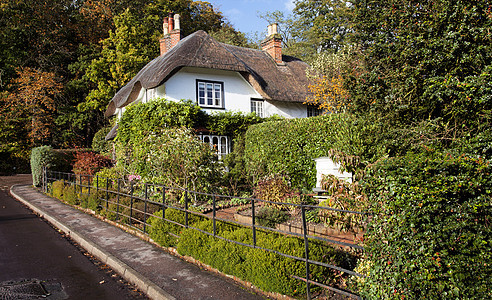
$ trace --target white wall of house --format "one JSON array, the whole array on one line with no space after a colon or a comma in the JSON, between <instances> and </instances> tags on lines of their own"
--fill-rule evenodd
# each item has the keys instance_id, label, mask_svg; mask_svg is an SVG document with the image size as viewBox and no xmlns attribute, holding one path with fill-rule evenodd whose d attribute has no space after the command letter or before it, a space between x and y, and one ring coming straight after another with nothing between
<instances>
[{"instance_id":1,"label":"white wall of house","mask_svg":"<svg viewBox=\"0 0 492 300\"><path fill-rule=\"evenodd\" d=\"M278 115L287 118L303 118L307 117L307 107L301 103L285 102L273 101L275 102L265 101L265 112L266 116Z\"/></svg>"},{"instance_id":2,"label":"white wall of house","mask_svg":"<svg viewBox=\"0 0 492 300\"><path fill-rule=\"evenodd\" d=\"M221 111L233 111L247 113L251 112L251 99L264 99L238 72L201 68L187 67L183 67L163 84L155 88L146 90L142 88L137 98L133 103L147 102L153 99L162 97L172 101L179 101L183 99L190 99L197 104L197 80L211 81L223 83L224 92L223 99L223 109L210 108L202 107L206 112ZM283 102L275 101L264 101L263 104L264 117L275 115L282 116L286 118L303 118L307 116L307 111L306 106L300 103ZM124 112L124 108L116 110L119 117Z\"/></svg>"},{"instance_id":3,"label":"white wall of house","mask_svg":"<svg viewBox=\"0 0 492 300\"><path fill-rule=\"evenodd\" d=\"M223 82L224 92L223 98L224 102L224 109L214 109L202 108L206 111L239 111L247 113L251 111L251 98L255 98L262 99L261 95L254 90L251 86L239 73L231 71L216 70L200 68L184 67L165 82L166 90L166 99L173 101L178 101L182 99L190 99L197 103L196 81L201 80L219 82Z\"/></svg>"}]
</instances>

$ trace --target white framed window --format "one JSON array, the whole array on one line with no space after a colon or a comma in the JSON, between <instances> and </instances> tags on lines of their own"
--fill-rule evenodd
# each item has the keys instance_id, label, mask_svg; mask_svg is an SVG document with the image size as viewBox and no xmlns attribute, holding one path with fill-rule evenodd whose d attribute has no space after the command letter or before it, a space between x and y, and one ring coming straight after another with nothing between
<instances>
[{"instance_id":1,"label":"white framed window","mask_svg":"<svg viewBox=\"0 0 492 300\"><path fill-rule=\"evenodd\" d=\"M264 102L263 100L255 99L251 99L251 112L255 112L259 117L264 117Z\"/></svg>"},{"instance_id":2,"label":"white framed window","mask_svg":"<svg viewBox=\"0 0 492 300\"><path fill-rule=\"evenodd\" d=\"M229 137L227 136L211 135L204 135L200 134L199 136L201 141L209 144L211 148L215 149L220 160L221 159L226 155L229 154L231 150Z\"/></svg>"},{"instance_id":3,"label":"white framed window","mask_svg":"<svg viewBox=\"0 0 492 300\"><path fill-rule=\"evenodd\" d=\"M202 107L223 108L224 106L224 99L223 95L224 93L224 87L222 82L209 81L203 80L196 80L197 90L197 101L198 105Z\"/></svg>"},{"instance_id":4,"label":"white framed window","mask_svg":"<svg viewBox=\"0 0 492 300\"><path fill-rule=\"evenodd\" d=\"M323 114L323 110L311 105L308 105L307 108L307 117L311 117L318 116Z\"/></svg>"}]
</instances>

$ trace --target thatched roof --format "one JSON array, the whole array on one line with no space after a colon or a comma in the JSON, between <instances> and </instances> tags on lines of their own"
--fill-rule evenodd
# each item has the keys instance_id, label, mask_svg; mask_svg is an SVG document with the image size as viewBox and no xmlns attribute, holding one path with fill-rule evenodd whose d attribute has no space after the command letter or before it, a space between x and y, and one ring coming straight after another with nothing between
<instances>
[{"instance_id":1,"label":"thatched roof","mask_svg":"<svg viewBox=\"0 0 492 300\"><path fill-rule=\"evenodd\" d=\"M307 88L308 82L305 71L308 65L300 60L289 56L283 56L283 64L278 65L269 54L261 50L238 47L221 43L217 41L203 31L198 31L183 39L163 56L159 56L146 65L130 82L118 91L109 104L105 114L108 117L114 114L116 108L124 107L136 99L141 88L149 89L154 88L162 84L182 67L193 67L237 71L267 100L294 102L304 102L308 92Z\"/></svg>"}]
</instances>

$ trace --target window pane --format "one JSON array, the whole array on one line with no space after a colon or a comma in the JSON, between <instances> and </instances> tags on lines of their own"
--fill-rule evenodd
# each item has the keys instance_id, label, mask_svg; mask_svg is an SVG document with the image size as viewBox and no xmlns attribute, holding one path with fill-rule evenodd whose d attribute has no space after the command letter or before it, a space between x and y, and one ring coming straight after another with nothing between
<instances>
[{"instance_id":1,"label":"window pane","mask_svg":"<svg viewBox=\"0 0 492 300\"><path fill-rule=\"evenodd\" d=\"M215 105L217 106L221 106L221 86L220 84L216 84L214 85L215 93Z\"/></svg>"},{"instance_id":2,"label":"window pane","mask_svg":"<svg viewBox=\"0 0 492 300\"><path fill-rule=\"evenodd\" d=\"M213 105L213 84L209 83L207 83L207 105Z\"/></svg>"},{"instance_id":3,"label":"window pane","mask_svg":"<svg viewBox=\"0 0 492 300\"><path fill-rule=\"evenodd\" d=\"M210 143L210 138L207 136L206 135L203 139L203 142L206 143Z\"/></svg>"},{"instance_id":4,"label":"window pane","mask_svg":"<svg viewBox=\"0 0 492 300\"><path fill-rule=\"evenodd\" d=\"M198 85L199 89L198 93L199 103L200 105L204 105L205 103L205 84L203 83L199 83Z\"/></svg>"},{"instance_id":5,"label":"window pane","mask_svg":"<svg viewBox=\"0 0 492 300\"><path fill-rule=\"evenodd\" d=\"M227 154L227 139L225 137L221 137L220 142L221 140L220 147L220 154L223 155Z\"/></svg>"}]
</instances>

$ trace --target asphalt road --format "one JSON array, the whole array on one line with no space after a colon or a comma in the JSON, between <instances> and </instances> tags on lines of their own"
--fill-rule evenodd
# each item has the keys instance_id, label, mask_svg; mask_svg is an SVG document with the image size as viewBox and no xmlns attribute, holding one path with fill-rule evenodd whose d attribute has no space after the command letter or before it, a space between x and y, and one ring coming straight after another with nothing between
<instances>
[{"instance_id":1,"label":"asphalt road","mask_svg":"<svg viewBox=\"0 0 492 300\"><path fill-rule=\"evenodd\" d=\"M4 178L0 178L0 185L2 189L0 193L0 298L7 299L5 294L19 295L19 290L31 288L31 293L40 283L44 289L43 294L52 293L45 299L148 299L144 295L125 282L113 271L93 258L79 247L21 204L9 196L3 187L8 187L8 183L2 182ZM30 299L26 296L18 296L12 299Z\"/></svg>"}]
</instances>

